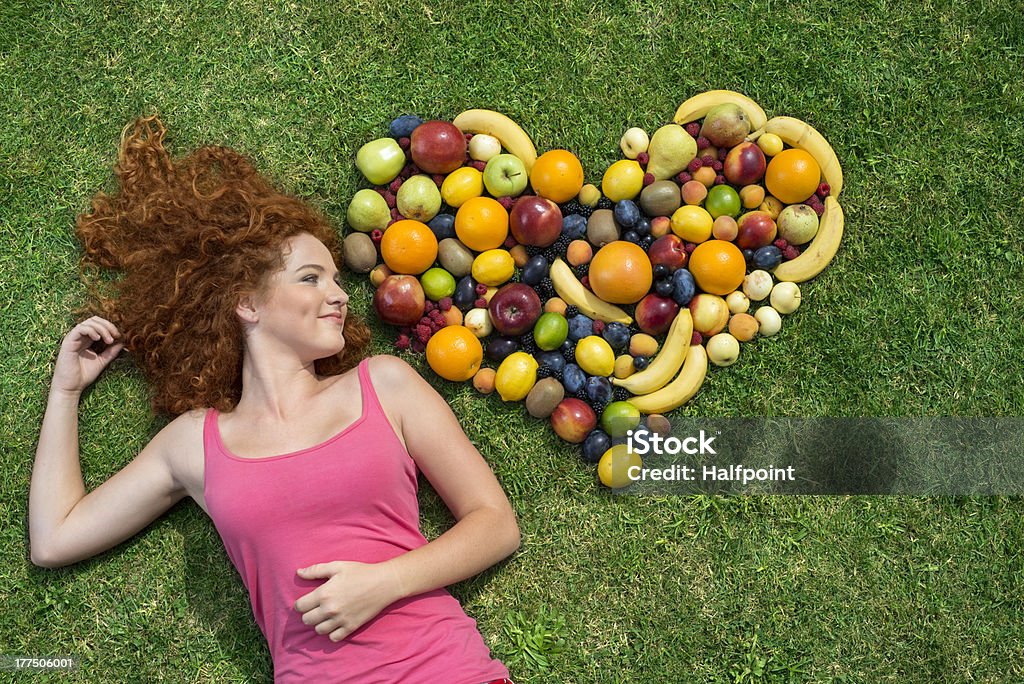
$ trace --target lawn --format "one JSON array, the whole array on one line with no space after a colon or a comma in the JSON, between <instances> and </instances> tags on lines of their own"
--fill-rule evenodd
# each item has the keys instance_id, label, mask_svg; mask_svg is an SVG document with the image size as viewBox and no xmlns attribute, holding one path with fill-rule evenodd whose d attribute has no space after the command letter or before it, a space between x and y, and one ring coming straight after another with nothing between
<instances>
[{"instance_id":1,"label":"lawn","mask_svg":"<svg viewBox=\"0 0 1024 684\"><path fill-rule=\"evenodd\" d=\"M522 123L541 151L564 146L578 154L592 183L618 157L618 138L630 125L655 130L686 97L716 87L744 92L773 114L803 117L830 139L845 169L846 234L836 261L803 289L804 303L775 337L752 343L734 367L716 370L680 415L701 416L1024 417L1022 384L1024 245L1019 227L1024 195L1024 20L1013 1L803 2L420 3L232 1L143 3L7 1L0 9L0 216L3 560L0 570L0 656L75 656L78 672L39 675L41 681L269 682L271 663L243 589L212 525L195 503L184 501L138 536L97 558L60 570L37 569L29 562L26 522L29 478L56 349L85 293L78 279L74 219L97 189L110 187L121 128L139 114L161 113L172 152L214 142L243 150L279 185L319 206L341 230L349 197L361 186L354 152L403 112L449 119L470 106L497 109ZM594 470L522 409L433 377L507 491L521 522L523 546L510 560L452 589L518 682L1000 682L1024 680L1023 507L1017 497L924 497L614 496L596 484ZM82 400L81 457L86 487L93 488L125 465L167 419L150 413L141 377L128 361L117 361ZM451 522L443 505L425 485L421 498L424 533L435 537ZM372 291L364 276L347 279L353 310L367 314ZM394 331L378 325L374 352L391 354Z\"/></svg>"}]
</instances>

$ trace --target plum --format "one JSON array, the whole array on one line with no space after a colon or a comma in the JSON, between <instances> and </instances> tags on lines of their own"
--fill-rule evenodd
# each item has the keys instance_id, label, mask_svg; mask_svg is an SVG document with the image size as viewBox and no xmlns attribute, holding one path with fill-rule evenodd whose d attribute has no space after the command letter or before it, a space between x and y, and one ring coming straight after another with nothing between
<instances>
[{"instance_id":1,"label":"plum","mask_svg":"<svg viewBox=\"0 0 1024 684\"><path fill-rule=\"evenodd\" d=\"M532 286L537 285L548 275L549 265L547 261L543 255L537 255L529 259L522 271L521 282Z\"/></svg>"},{"instance_id":2,"label":"plum","mask_svg":"<svg viewBox=\"0 0 1024 684\"><path fill-rule=\"evenodd\" d=\"M574 364L567 364L563 369L563 382L567 395L574 395L586 384L587 376L580 367Z\"/></svg>"}]
</instances>

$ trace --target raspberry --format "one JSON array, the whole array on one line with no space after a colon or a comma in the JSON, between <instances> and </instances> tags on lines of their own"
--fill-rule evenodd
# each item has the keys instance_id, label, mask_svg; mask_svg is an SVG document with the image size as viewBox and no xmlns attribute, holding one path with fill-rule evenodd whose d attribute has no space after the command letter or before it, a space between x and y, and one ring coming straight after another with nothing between
<instances>
[{"instance_id":1,"label":"raspberry","mask_svg":"<svg viewBox=\"0 0 1024 684\"><path fill-rule=\"evenodd\" d=\"M784 238L780 238L773 241L774 246L781 250L785 250L789 243Z\"/></svg>"},{"instance_id":2,"label":"raspberry","mask_svg":"<svg viewBox=\"0 0 1024 684\"><path fill-rule=\"evenodd\" d=\"M515 247L518 243L512 235L509 235L506 239L503 245L505 249L510 250Z\"/></svg>"},{"instance_id":3,"label":"raspberry","mask_svg":"<svg viewBox=\"0 0 1024 684\"><path fill-rule=\"evenodd\" d=\"M418 167L414 164L410 163L403 168L399 175L402 179L406 179L411 176L419 173Z\"/></svg>"},{"instance_id":4,"label":"raspberry","mask_svg":"<svg viewBox=\"0 0 1024 684\"><path fill-rule=\"evenodd\" d=\"M404 218L396 207L391 209L391 215L392 219L396 220L396 221L401 219Z\"/></svg>"},{"instance_id":5,"label":"raspberry","mask_svg":"<svg viewBox=\"0 0 1024 684\"><path fill-rule=\"evenodd\" d=\"M511 210L514 204L514 199L510 196L504 196L497 199L500 205L508 211L512 211Z\"/></svg>"},{"instance_id":6,"label":"raspberry","mask_svg":"<svg viewBox=\"0 0 1024 684\"><path fill-rule=\"evenodd\" d=\"M434 310L430 311L429 315L432 322L437 324L442 327L446 324L446 320L443 313L435 308Z\"/></svg>"},{"instance_id":7,"label":"raspberry","mask_svg":"<svg viewBox=\"0 0 1024 684\"><path fill-rule=\"evenodd\" d=\"M431 179L434 181L438 188L440 188L445 178L444 174L434 174Z\"/></svg>"},{"instance_id":8,"label":"raspberry","mask_svg":"<svg viewBox=\"0 0 1024 684\"><path fill-rule=\"evenodd\" d=\"M402 137L398 139L398 143L401 149L404 150L408 150L411 142L409 137Z\"/></svg>"},{"instance_id":9,"label":"raspberry","mask_svg":"<svg viewBox=\"0 0 1024 684\"><path fill-rule=\"evenodd\" d=\"M642 167L646 167L649 161L650 157L647 152L642 152L637 155L636 160Z\"/></svg>"},{"instance_id":10,"label":"raspberry","mask_svg":"<svg viewBox=\"0 0 1024 684\"><path fill-rule=\"evenodd\" d=\"M702 166L707 166L709 167L713 165L715 158L709 154L704 156L700 157Z\"/></svg>"},{"instance_id":11,"label":"raspberry","mask_svg":"<svg viewBox=\"0 0 1024 684\"><path fill-rule=\"evenodd\" d=\"M813 209L819 218L823 215L824 211L824 206L819 203L817 204L811 205Z\"/></svg>"},{"instance_id":12,"label":"raspberry","mask_svg":"<svg viewBox=\"0 0 1024 684\"><path fill-rule=\"evenodd\" d=\"M690 136L696 138L699 136L701 125L696 122L692 122L686 125L685 129Z\"/></svg>"},{"instance_id":13,"label":"raspberry","mask_svg":"<svg viewBox=\"0 0 1024 684\"><path fill-rule=\"evenodd\" d=\"M703 337L700 332L694 331L691 338L691 346L695 345L699 345L703 343Z\"/></svg>"},{"instance_id":14,"label":"raspberry","mask_svg":"<svg viewBox=\"0 0 1024 684\"><path fill-rule=\"evenodd\" d=\"M481 283L476 283L475 290L476 294L482 296L486 294L487 290L487 286Z\"/></svg>"},{"instance_id":15,"label":"raspberry","mask_svg":"<svg viewBox=\"0 0 1024 684\"><path fill-rule=\"evenodd\" d=\"M379 229L374 229L370 235L371 239L374 244L379 244L383 236L383 231Z\"/></svg>"},{"instance_id":16,"label":"raspberry","mask_svg":"<svg viewBox=\"0 0 1024 684\"><path fill-rule=\"evenodd\" d=\"M824 182L819 185L817 191L817 195L823 199L829 195L831 190L830 185Z\"/></svg>"},{"instance_id":17,"label":"raspberry","mask_svg":"<svg viewBox=\"0 0 1024 684\"><path fill-rule=\"evenodd\" d=\"M386 186L375 186L373 189L379 194L383 197L385 197L388 192L388 190Z\"/></svg>"},{"instance_id":18,"label":"raspberry","mask_svg":"<svg viewBox=\"0 0 1024 684\"><path fill-rule=\"evenodd\" d=\"M425 347L426 343L422 342L418 339L413 339L411 346L412 351L416 353L422 353L425 351Z\"/></svg>"},{"instance_id":19,"label":"raspberry","mask_svg":"<svg viewBox=\"0 0 1024 684\"><path fill-rule=\"evenodd\" d=\"M588 290L592 288L590 288L589 275L585 275L587 276L584 276L580 279L583 286L587 288Z\"/></svg>"},{"instance_id":20,"label":"raspberry","mask_svg":"<svg viewBox=\"0 0 1024 684\"><path fill-rule=\"evenodd\" d=\"M439 323L435 321L432 321L429 327L431 331L431 335L437 332L445 326L445 322L443 321Z\"/></svg>"},{"instance_id":21,"label":"raspberry","mask_svg":"<svg viewBox=\"0 0 1024 684\"><path fill-rule=\"evenodd\" d=\"M655 182L655 176L651 173L645 173L643 180L643 186L649 186Z\"/></svg>"},{"instance_id":22,"label":"raspberry","mask_svg":"<svg viewBox=\"0 0 1024 684\"><path fill-rule=\"evenodd\" d=\"M397 203L396 194L387 189L383 196L386 202L389 209L396 209Z\"/></svg>"},{"instance_id":23,"label":"raspberry","mask_svg":"<svg viewBox=\"0 0 1024 684\"><path fill-rule=\"evenodd\" d=\"M414 328L414 332L416 339L424 344L430 339L432 332L429 325L419 324Z\"/></svg>"},{"instance_id":24,"label":"raspberry","mask_svg":"<svg viewBox=\"0 0 1024 684\"><path fill-rule=\"evenodd\" d=\"M404 326L399 329L399 333L403 335L410 336L411 338L412 334L412 326Z\"/></svg>"},{"instance_id":25,"label":"raspberry","mask_svg":"<svg viewBox=\"0 0 1024 684\"><path fill-rule=\"evenodd\" d=\"M489 303L482 297L478 297L474 302L474 308L487 308Z\"/></svg>"},{"instance_id":26,"label":"raspberry","mask_svg":"<svg viewBox=\"0 0 1024 684\"><path fill-rule=\"evenodd\" d=\"M397 219L393 218L391 219L390 219L386 227L390 227L392 225L397 222Z\"/></svg>"},{"instance_id":27,"label":"raspberry","mask_svg":"<svg viewBox=\"0 0 1024 684\"><path fill-rule=\"evenodd\" d=\"M688 172L685 171L678 174L677 179L680 184L684 184L689 181L693 179L692 175Z\"/></svg>"},{"instance_id":28,"label":"raspberry","mask_svg":"<svg viewBox=\"0 0 1024 684\"><path fill-rule=\"evenodd\" d=\"M782 251L783 259L790 260L794 259L800 255L800 250L795 246L791 245L783 249Z\"/></svg>"},{"instance_id":29,"label":"raspberry","mask_svg":"<svg viewBox=\"0 0 1024 684\"><path fill-rule=\"evenodd\" d=\"M594 320L592 324L592 330L595 335L601 335L604 331L606 326L604 322L600 320Z\"/></svg>"},{"instance_id":30,"label":"raspberry","mask_svg":"<svg viewBox=\"0 0 1024 684\"><path fill-rule=\"evenodd\" d=\"M424 313L427 314L435 310L436 306L434 302L429 299L425 301L424 309Z\"/></svg>"},{"instance_id":31,"label":"raspberry","mask_svg":"<svg viewBox=\"0 0 1024 684\"><path fill-rule=\"evenodd\" d=\"M721 172L723 169L723 162L719 161L720 160L715 160L711 165L712 169L717 172Z\"/></svg>"},{"instance_id":32,"label":"raspberry","mask_svg":"<svg viewBox=\"0 0 1024 684\"><path fill-rule=\"evenodd\" d=\"M446 312L450 310L453 304L453 301L451 297L446 297L439 300L438 304L439 311Z\"/></svg>"},{"instance_id":33,"label":"raspberry","mask_svg":"<svg viewBox=\"0 0 1024 684\"><path fill-rule=\"evenodd\" d=\"M697 245L696 243L686 242L684 248L687 254L690 254L696 249Z\"/></svg>"},{"instance_id":34,"label":"raspberry","mask_svg":"<svg viewBox=\"0 0 1024 684\"><path fill-rule=\"evenodd\" d=\"M695 158L688 164L687 169L691 174L694 173L701 168L703 164L700 158Z\"/></svg>"},{"instance_id":35,"label":"raspberry","mask_svg":"<svg viewBox=\"0 0 1024 684\"><path fill-rule=\"evenodd\" d=\"M464 134L465 140L466 138L467 143L471 140L474 135L475 134L471 133L468 132Z\"/></svg>"},{"instance_id":36,"label":"raspberry","mask_svg":"<svg viewBox=\"0 0 1024 684\"><path fill-rule=\"evenodd\" d=\"M696 138L697 150L702 150L706 149L711 146L710 141L704 136L700 136Z\"/></svg>"},{"instance_id":37,"label":"raspberry","mask_svg":"<svg viewBox=\"0 0 1024 684\"><path fill-rule=\"evenodd\" d=\"M715 179L714 184L715 185L721 185L727 182L725 178L722 174L718 174Z\"/></svg>"},{"instance_id":38,"label":"raspberry","mask_svg":"<svg viewBox=\"0 0 1024 684\"><path fill-rule=\"evenodd\" d=\"M431 321L429 317L430 316L424 315L419 320L417 324L417 325L428 326L430 325Z\"/></svg>"},{"instance_id":39,"label":"raspberry","mask_svg":"<svg viewBox=\"0 0 1024 684\"><path fill-rule=\"evenodd\" d=\"M718 150L718 159L723 162L726 158L729 150L725 148L723 148Z\"/></svg>"},{"instance_id":40,"label":"raspberry","mask_svg":"<svg viewBox=\"0 0 1024 684\"><path fill-rule=\"evenodd\" d=\"M410 347L410 338L406 335L400 334L395 343L395 347L400 350L408 350Z\"/></svg>"},{"instance_id":41,"label":"raspberry","mask_svg":"<svg viewBox=\"0 0 1024 684\"><path fill-rule=\"evenodd\" d=\"M481 160L476 160L471 163L471 167L481 172L483 172L486 166L486 162L480 161Z\"/></svg>"}]
</instances>

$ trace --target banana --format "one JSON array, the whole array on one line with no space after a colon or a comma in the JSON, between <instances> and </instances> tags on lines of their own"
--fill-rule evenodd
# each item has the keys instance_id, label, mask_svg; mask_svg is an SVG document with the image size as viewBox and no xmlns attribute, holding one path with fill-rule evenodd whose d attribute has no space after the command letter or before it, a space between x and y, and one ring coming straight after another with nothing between
<instances>
[{"instance_id":1,"label":"banana","mask_svg":"<svg viewBox=\"0 0 1024 684\"><path fill-rule=\"evenodd\" d=\"M692 317L688 309L684 308L679 311L668 332L661 350L647 368L624 379L612 378L612 383L625 388L635 395L645 395L660 389L674 376L683 364L692 338Z\"/></svg>"},{"instance_id":2,"label":"banana","mask_svg":"<svg viewBox=\"0 0 1024 684\"><path fill-rule=\"evenodd\" d=\"M784 116L778 116L768 120L764 127L764 132L778 135L786 144L806 151L816 160L821 169L823 178L830 186L830 196L839 197L843 185L843 173L837 157L833 149L824 137L814 128L808 124L796 118Z\"/></svg>"},{"instance_id":3,"label":"banana","mask_svg":"<svg viewBox=\"0 0 1024 684\"><path fill-rule=\"evenodd\" d=\"M713 90L699 94L688 99L679 106L674 117L674 122L681 125L703 118L712 108L721 104L731 103L737 105L746 112L751 123L751 131L757 131L766 125L767 117L763 109L755 102L749 98L737 92L726 90Z\"/></svg>"},{"instance_id":4,"label":"banana","mask_svg":"<svg viewBox=\"0 0 1024 684\"><path fill-rule=\"evenodd\" d=\"M561 259L556 259L551 266L549 275L557 293L567 304L574 305L587 316L607 322L619 322L629 326L633 319L623 310L601 299L589 290L580 282L567 264Z\"/></svg>"},{"instance_id":5,"label":"banana","mask_svg":"<svg viewBox=\"0 0 1024 684\"><path fill-rule=\"evenodd\" d=\"M506 150L521 160L529 174L537 158L537 153L533 142L523 129L513 120L501 113L484 109L471 109L462 112L453 120L453 124L465 133L481 133L490 135L498 139Z\"/></svg>"},{"instance_id":6,"label":"banana","mask_svg":"<svg viewBox=\"0 0 1024 684\"><path fill-rule=\"evenodd\" d=\"M666 413L682 405L696 394L702 385L706 376L708 365L707 353L702 345L691 345L688 350L681 370L675 379L660 389L652 393L627 399L633 405L641 412L646 414L657 413Z\"/></svg>"},{"instance_id":7,"label":"banana","mask_svg":"<svg viewBox=\"0 0 1024 684\"><path fill-rule=\"evenodd\" d=\"M817 275L830 263L837 251L844 231L844 213L837 199L830 194L825 201L825 209L820 221L819 230L808 247L796 258L782 263L775 269L774 274L778 281L803 282Z\"/></svg>"}]
</instances>

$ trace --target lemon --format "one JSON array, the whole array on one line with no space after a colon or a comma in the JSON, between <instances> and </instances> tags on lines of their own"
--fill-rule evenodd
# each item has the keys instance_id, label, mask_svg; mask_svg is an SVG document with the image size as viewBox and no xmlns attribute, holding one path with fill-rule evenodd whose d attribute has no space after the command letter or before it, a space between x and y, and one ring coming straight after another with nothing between
<instances>
[{"instance_id":1,"label":"lemon","mask_svg":"<svg viewBox=\"0 0 1024 684\"><path fill-rule=\"evenodd\" d=\"M605 486L615 489L624 487L632 483L633 479L629 477L631 467L642 468L643 464L641 457L629 449L627 444L618 444L608 449L602 456L598 464L598 475L600 480ZM632 473L636 478L639 474L635 469Z\"/></svg>"},{"instance_id":2,"label":"lemon","mask_svg":"<svg viewBox=\"0 0 1024 684\"><path fill-rule=\"evenodd\" d=\"M702 207L694 205L685 205L676 210L671 217L671 230L679 237L688 242L701 243L709 239L712 233L714 220L710 213Z\"/></svg>"},{"instance_id":3,"label":"lemon","mask_svg":"<svg viewBox=\"0 0 1024 684\"><path fill-rule=\"evenodd\" d=\"M495 388L502 400L506 402L522 400L527 396L536 382L536 375L539 363L530 354L520 351L511 354L502 361L498 368L494 381Z\"/></svg>"},{"instance_id":4,"label":"lemon","mask_svg":"<svg viewBox=\"0 0 1024 684\"><path fill-rule=\"evenodd\" d=\"M606 171L602 179L602 191L611 201L616 202L634 198L639 194L643 187L644 172L639 163L634 160L623 159L612 164Z\"/></svg>"},{"instance_id":5,"label":"lemon","mask_svg":"<svg viewBox=\"0 0 1024 684\"><path fill-rule=\"evenodd\" d=\"M451 172L443 181L440 190L442 199L451 207L458 208L469 199L481 196L483 192L483 174L475 168L466 166Z\"/></svg>"},{"instance_id":6,"label":"lemon","mask_svg":"<svg viewBox=\"0 0 1024 684\"><path fill-rule=\"evenodd\" d=\"M481 253L474 259L471 269L472 277L478 282L490 286L498 286L508 281L514 273L515 265L512 255L506 249L490 249Z\"/></svg>"},{"instance_id":7,"label":"lemon","mask_svg":"<svg viewBox=\"0 0 1024 684\"><path fill-rule=\"evenodd\" d=\"M613 374L615 363L615 355L609 343L601 337L592 334L578 341L575 350L575 357L578 364L588 375L606 377Z\"/></svg>"}]
</instances>

